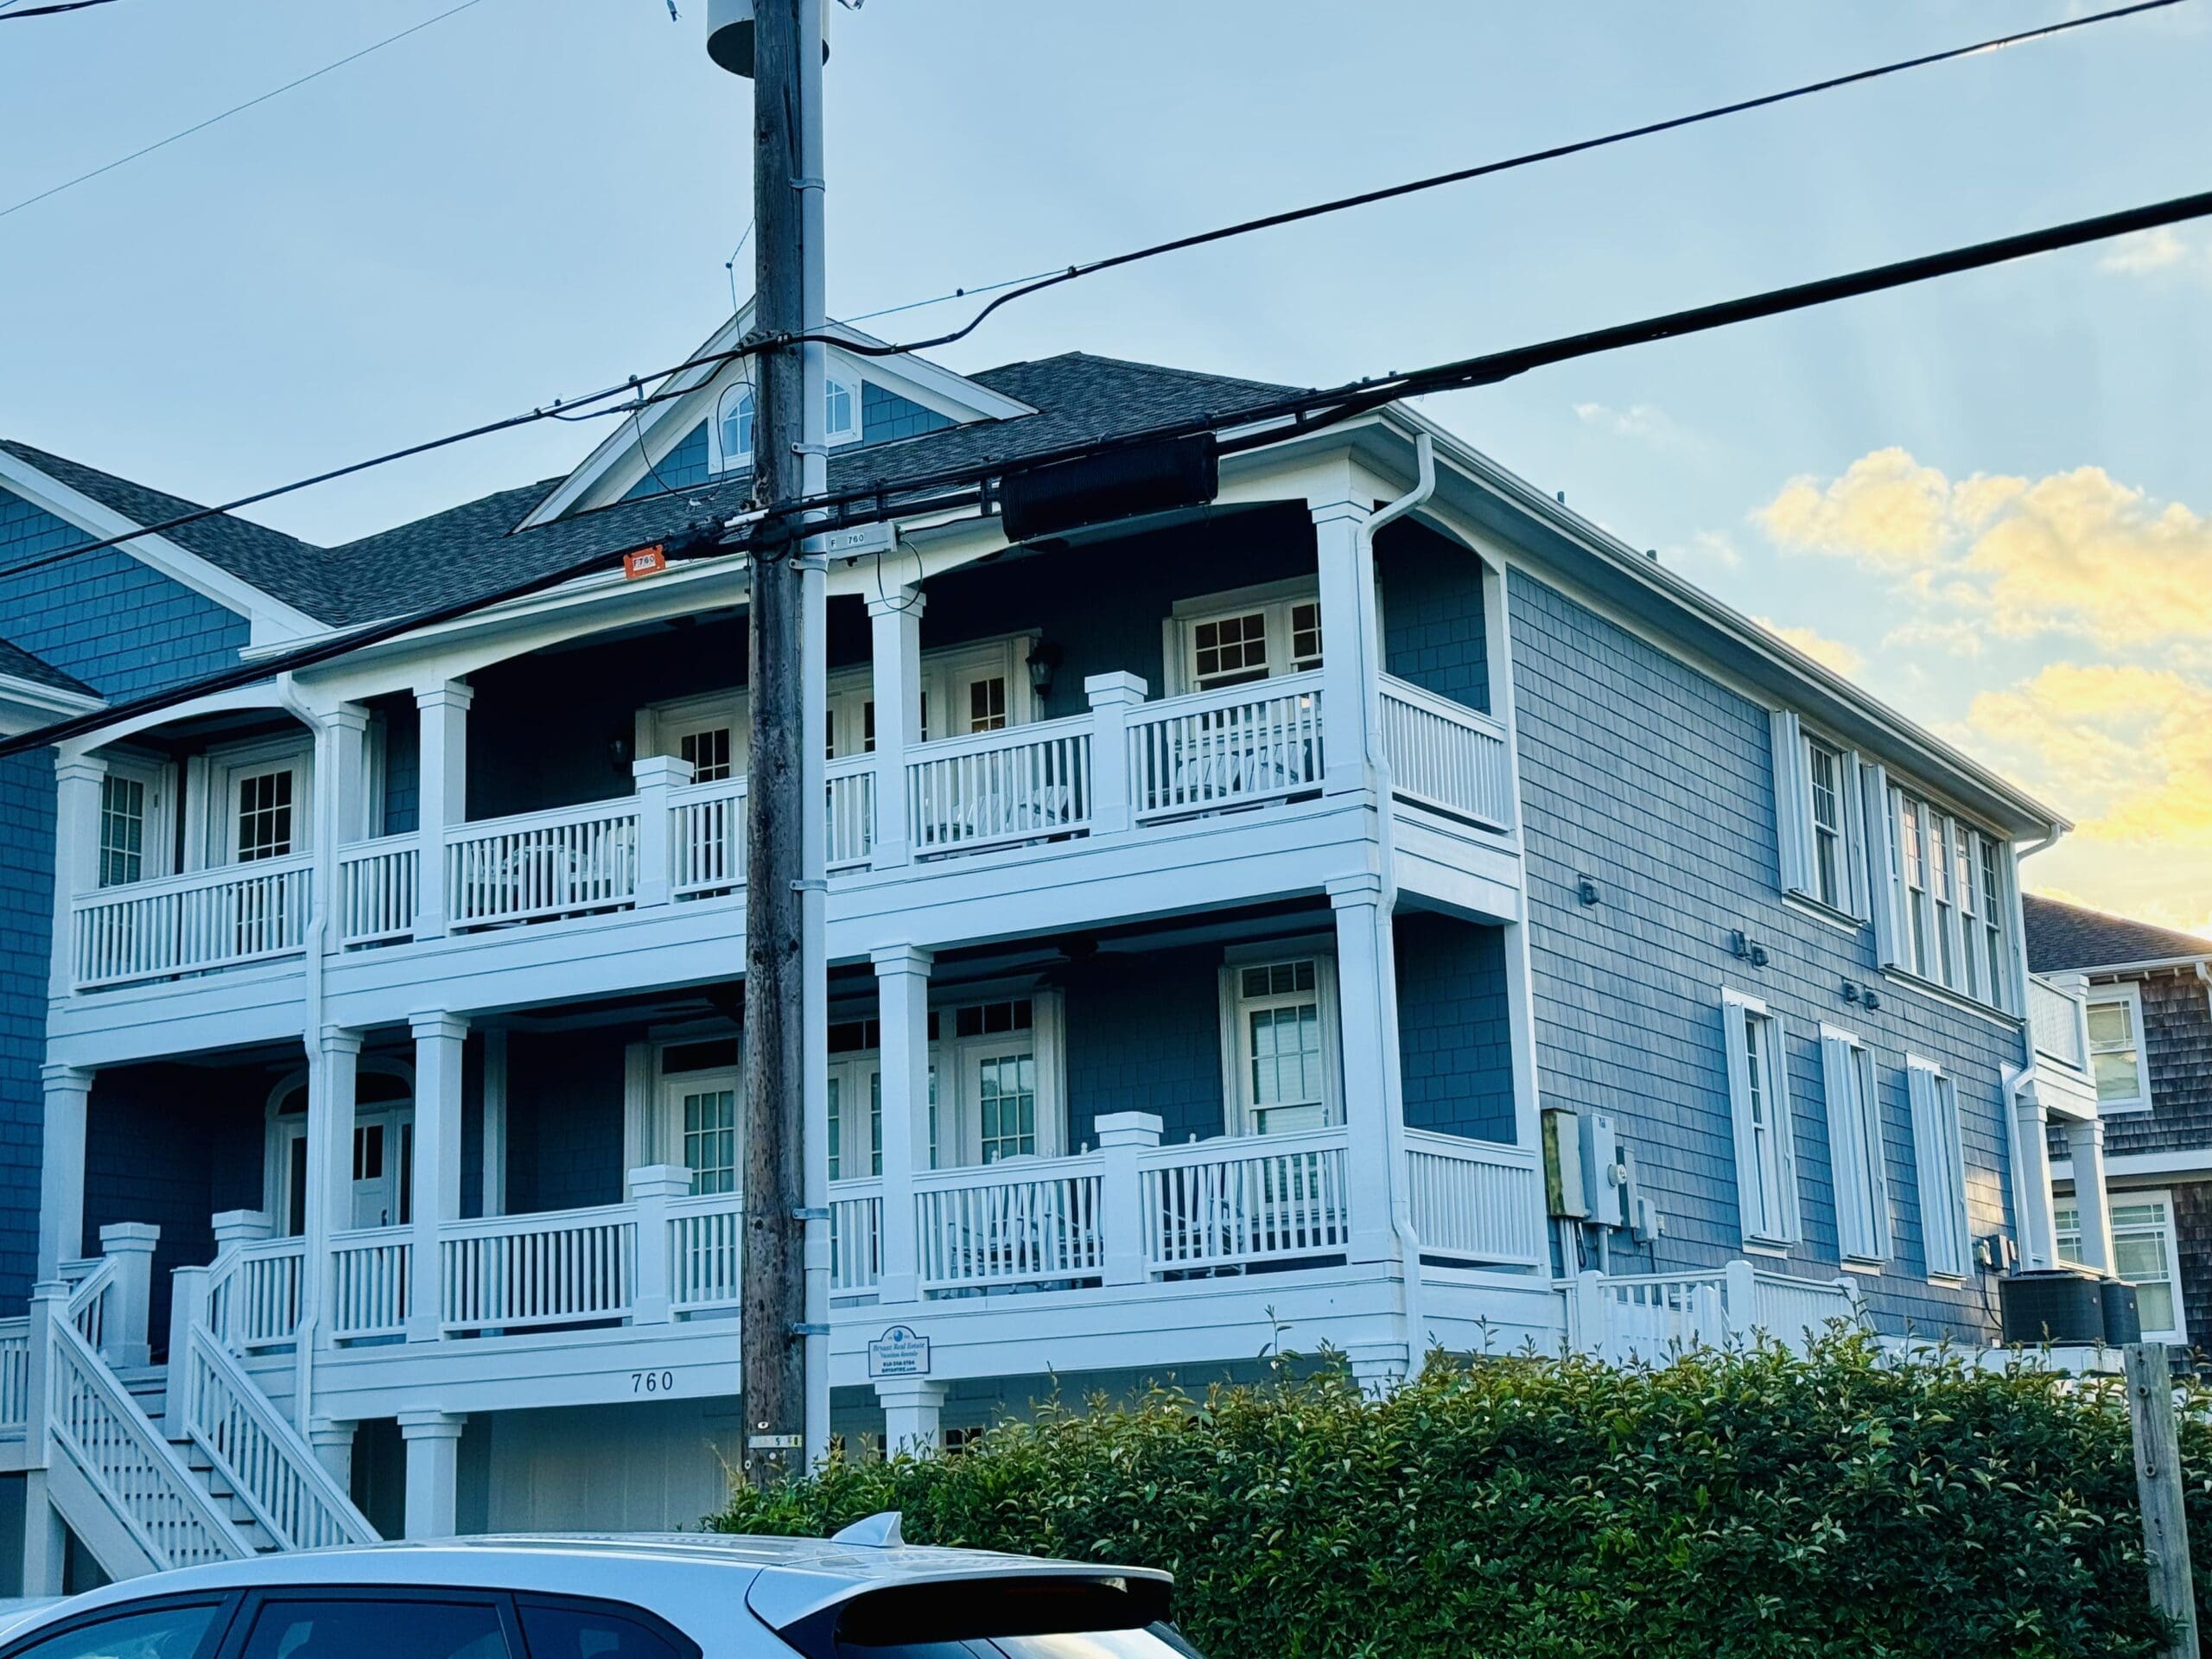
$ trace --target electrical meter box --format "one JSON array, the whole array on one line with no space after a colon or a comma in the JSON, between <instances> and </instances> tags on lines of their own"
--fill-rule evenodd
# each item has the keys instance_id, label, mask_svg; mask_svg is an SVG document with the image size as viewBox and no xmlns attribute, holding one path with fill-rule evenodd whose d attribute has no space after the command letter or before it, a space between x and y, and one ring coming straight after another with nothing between
<instances>
[{"instance_id":1,"label":"electrical meter box","mask_svg":"<svg viewBox=\"0 0 2212 1659\"><path fill-rule=\"evenodd\" d=\"M1607 1114L1581 1114L1580 1126L1583 1179L1589 1206L1587 1219L1594 1224L1612 1228L1621 1227L1625 1220L1618 1167L1620 1160L1614 1119Z\"/></svg>"},{"instance_id":2,"label":"electrical meter box","mask_svg":"<svg viewBox=\"0 0 2212 1659\"><path fill-rule=\"evenodd\" d=\"M1588 1198L1584 1174L1578 1113L1566 1109L1546 1109L1541 1115L1541 1141L1548 1214L1552 1217L1581 1220L1588 1216Z\"/></svg>"}]
</instances>

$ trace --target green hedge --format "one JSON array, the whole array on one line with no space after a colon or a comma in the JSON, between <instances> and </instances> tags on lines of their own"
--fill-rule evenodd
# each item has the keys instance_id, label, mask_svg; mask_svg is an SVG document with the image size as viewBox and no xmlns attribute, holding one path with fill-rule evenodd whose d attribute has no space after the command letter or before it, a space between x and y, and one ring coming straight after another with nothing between
<instances>
[{"instance_id":1,"label":"green hedge","mask_svg":"<svg viewBox=\"0 0 2212 1659\"><path fill-rule=\"evenodd\" d=\"M1862 1338L1836 1338L1804 1359L1774 1351L1687 1358L1662 1370L1616 1370L1580 1359L1433 1360L1421 1380L1382 1402L1365 1400L1340 1369L1190 1396L1161 1389L1130 1405L1049 1403L944 1459L839 1462L785 1491L740 1491L710 1525L723 1530L815 1535L883 1509L902 1510L909 1540L1156 1566L1175 1573L1178 1622L1215 1659L1459 1656L2133 1656L2154 1651L2159 1624L2149 1605L2123 1395L2115 1382L2070 1384L2025 1368L1985 1373L1955 1359L1887 1365ZM2212 1560L2212 1426L2186 1411L2182 1435L2202 1586Z\"/></svg>"}]
</instances>

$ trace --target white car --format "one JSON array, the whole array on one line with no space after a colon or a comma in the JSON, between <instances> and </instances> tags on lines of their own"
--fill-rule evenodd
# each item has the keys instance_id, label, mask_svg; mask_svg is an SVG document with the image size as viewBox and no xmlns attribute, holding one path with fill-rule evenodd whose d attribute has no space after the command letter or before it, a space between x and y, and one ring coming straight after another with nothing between
<instances>
[{"instance_id":1,"label":"white car","mask_svg":"<svg viewBox=\"0 0 2212 1659\"><path fill-rule=\"evenodd\" d=\"M877 1516L826 1541L697 1535L481 1537L290 1554L178 1570L122 1583L48 1605L0 1632L0 1659L1194 1659L1198 1656L1166 1623L1169 1579L1157 1572L902 1544L895 1516Z\"/></svg>"}]
</instances>

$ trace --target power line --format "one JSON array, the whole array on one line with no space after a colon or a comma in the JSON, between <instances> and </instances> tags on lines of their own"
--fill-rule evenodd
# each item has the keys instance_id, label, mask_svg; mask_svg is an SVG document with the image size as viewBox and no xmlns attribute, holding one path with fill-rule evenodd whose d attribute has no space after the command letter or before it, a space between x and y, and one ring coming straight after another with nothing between
<instances>
[{"instance_id":1,"label":"power line","mask_svg":"<svg viewBox=\"0 0 2212 1659\"><path fill-rule=\"evenodd\" d=\"M578 420L641 410L691 390L668 385L677 375L747 358L767 349L817 341L866 355L889 358L965 338L998 308L1042 287L1207 242L1588 150L1937 62L1993 50L2182 3L2177 0L2142 0L2139 3L1908 59L1676 118L1233 225L1071 268L1045 279L1019 278L969 292L1028 283L994 302L958 331L899 345L866 345L833 335L752 339L724 350L702 353L596 391L394 450L105 538L78 543L0 569L0 580L150 535L159 534L390 463L547 419ZM599 407L646 382L660 382L660 389L629 404ZM463 0L461 4L414 27L418 29L480 2ZM955 295L890 308L893 312L935 303Z\"/></svg>"},{"instance_id":2,"label":"power line","mask_svg":"<svg viewBox=\"0 0 2212 1659\"><path fill-rule=\"evenodd\" d=\"M0 22L17 21L27 18L75 11L102 4L111 3L112 0L61 0L60 3L49 3L19 11L11 10L6 6L0 6ZM16 0L8 0L8 5L12 6Z\"/></svg>"},{"instance_id":3,"label":"power line","mask_svg":"<svg viewBox=\"0 0 2212 1659\"><path fill-rule=\"evenodd\" d=\"M478 0L460 0L460 3L276 87L108 162L0 209L0 219L118 168L331 73L481 3ZM37 14L27 11L0 15L0 22Z\"/></svg>"},{"instance_id":4,"label":"power line","mask_svg":"<svg viewBox=\"0 0 2212 1659\"><path fill-rule=\"evenodd\" d=\"M1007 474L1204 433L1232 432L1219 443L1223 453L1238 453L1338 423L1406 397L1492 385L1549 365L1759 320L2171 224L2212 216L2212 190L1802 283L1411 371L1302 392L1023 456L947 469L899 483L826 492L789 503L783 518L805 517L810 532L988 503L991 483ZM611 548L505 588L417 612L0 741L0 757L35 749L225 690L316 665L358 650L607 569L629 549ZM677 556L748 553L775 529L760 514L733 540L722 540L716 526L687 525L707 545ZM664 531L658 541L676 543L683 532Z\"/></svg>"}]
</instances>

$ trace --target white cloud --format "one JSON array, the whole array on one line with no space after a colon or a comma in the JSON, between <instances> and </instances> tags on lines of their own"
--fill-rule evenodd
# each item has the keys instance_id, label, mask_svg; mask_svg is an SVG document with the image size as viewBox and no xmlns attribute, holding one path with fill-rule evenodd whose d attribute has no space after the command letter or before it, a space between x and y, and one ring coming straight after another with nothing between
<instances>
[{"instance_id":1,"label":"white cloud","mask_svg":"<svg viewBox=\"0 0 2212 1659\"><path fill-rule=\"evenodd\" d=\"M2101 271L2133 276L2164 272L2175 272L2212 278L2212 246L2200 246L2171 226L2162 226L2118 239L2098 262Z\"/></svg>"},{"instance_id":2,"label":"white cloud","mask_svg":"<svg viewBox=\"0 0 2212 1659\"><path fill-rule=\"evenodd\" d=\"M1979 658L1984 651L1984 631L1972 621L1920 618L1903 622L1890 629L1880 642L1882 650L1935 651L1948 656L1963 658Z\"/></svg>"},{"instance_id":3,"label":"white cloud","mask_svg":"<svg viewBox=\"0 0 2212 1659\"><path fill-rule=\"evenodd\" d=\"M1614 436L1641 442L1662 449L1694 447L1694 437L1656 406L1639 404L1621 410L1595 401L1574 404L1573 411L1581 423Z\"/></svg>"},{"instance_id":4,"label":"white cloud","mask_svg":"<svg viewBox=\"0 0 2212 1659\"><path fill-rule=\"evenodd\" d=\"M1784 625L1762 616L1754 616L1752 620L1760 626L1842 676L1855 676L1864 661L1861 652L1846 643L1823 636L1812 628L1801 626Z\"/></svg>"}]
</instances>

